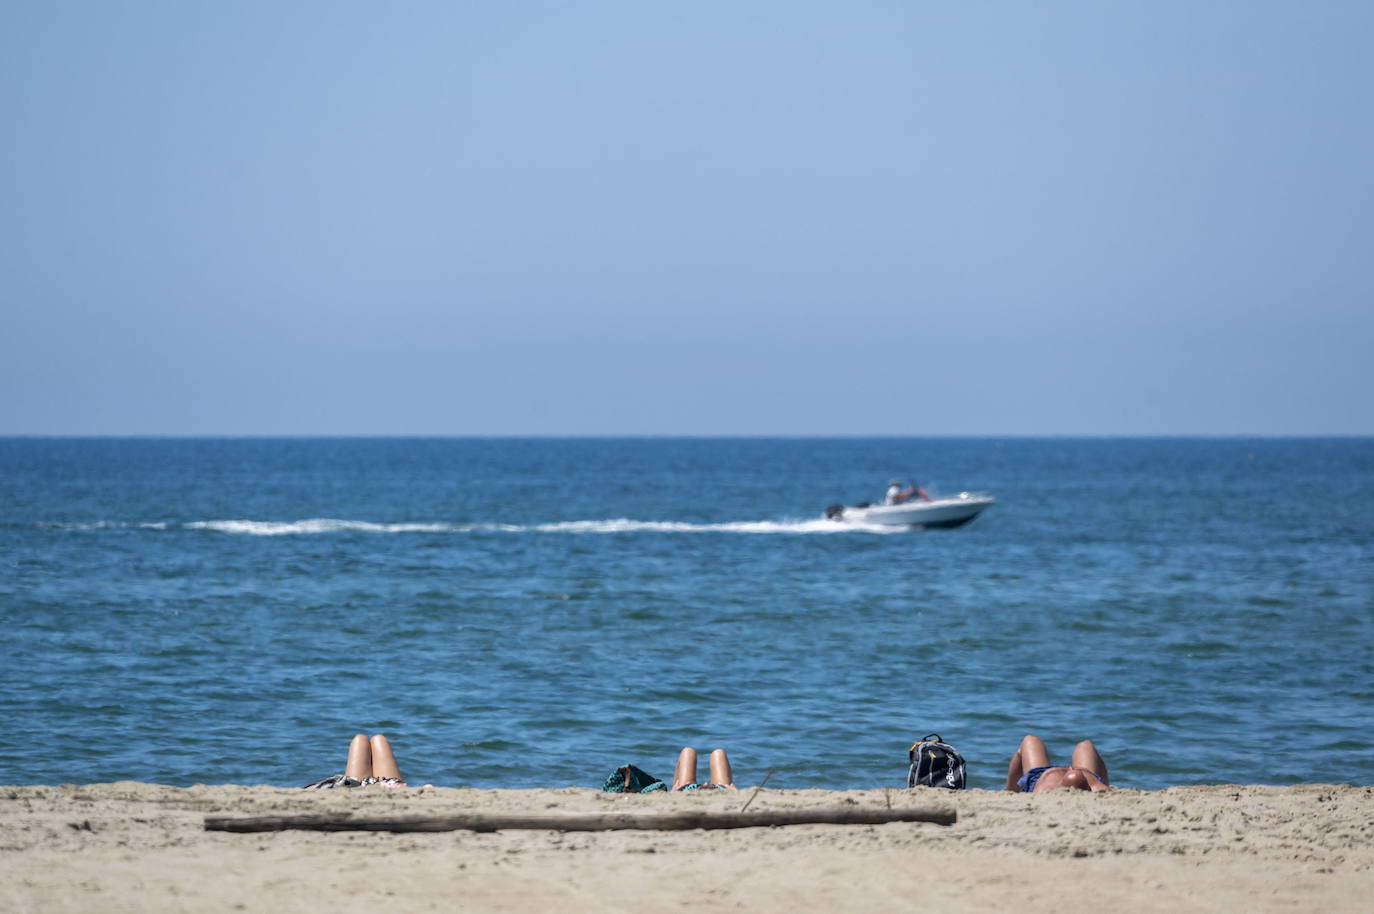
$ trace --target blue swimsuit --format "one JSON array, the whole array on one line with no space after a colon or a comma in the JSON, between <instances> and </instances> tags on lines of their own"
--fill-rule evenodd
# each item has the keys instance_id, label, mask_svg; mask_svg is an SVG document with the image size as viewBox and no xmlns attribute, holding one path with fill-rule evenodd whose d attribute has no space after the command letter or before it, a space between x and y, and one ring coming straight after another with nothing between
<instances>
[{"instance_id":1,"label":"blue swimsuit","mask_svg":"<svg viewBox=\"0 0 1374 914\"><path fill-rule=\"evenodd\" d=\"M1027 772L1017 781L1017 785L1021 792L1028 793L1034 791L1036 785L1043 773L1054 768L1071 766L1062 766L1050 765L1033 768ZM1092 776L1105 786L1106 782L1094 772L1083 769L1079 769Z\"/></svg>"}]
</instances>

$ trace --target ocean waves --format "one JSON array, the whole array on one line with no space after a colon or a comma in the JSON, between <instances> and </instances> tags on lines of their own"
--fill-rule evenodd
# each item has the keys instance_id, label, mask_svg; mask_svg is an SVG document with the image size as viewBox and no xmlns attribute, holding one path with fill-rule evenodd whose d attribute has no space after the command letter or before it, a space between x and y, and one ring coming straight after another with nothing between
<instances>
[{"instance_id":1,"label":"ocean waves","mask_svg":"<svg viewBox=\"0 0 1374 914\"><path fill-rule=\"evenodd\" d=\"M162 783L305 783L339 769L352 733L387 732L418 782L489 787L595 785L628 760L663 775L682 746L727 747L742 777L777 769L769 785L786 788L904 785L910 740L937 731L965 753L973 786L1000 788L1010 750L1029 731L1061 754L1086 736L1098 743L1120 785L1150 789L1185 783L1374 782L1370 670L1373 660L1374 446L1367 442L982 441L462 442L277 441L84 443L75 463L68 443L20 442L27 462L0 466L0 611L9 662L0 675L0 743L14 784L148 779ZM917 463L997 492L1000 507L968 527L916 536L823 520L822 505L862 497L868 482ZM1275 735L1296 734L1319 751L1256 758L1256 746ZM1342 504L1362 522L1354 536L1311 504ZM1275 497L1295 477L1310 483L1302 498Z\"/></svg>"}]
</instances>

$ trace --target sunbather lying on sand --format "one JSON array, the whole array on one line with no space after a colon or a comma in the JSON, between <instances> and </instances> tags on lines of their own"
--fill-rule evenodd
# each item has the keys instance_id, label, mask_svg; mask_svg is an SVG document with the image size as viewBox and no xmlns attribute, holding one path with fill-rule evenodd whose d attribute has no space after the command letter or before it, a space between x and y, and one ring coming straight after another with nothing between
<instances>
[{"instance_id":1,"label":"sunbather lying on sand","mask_svg":"<svg viewBox=\"0 0 1374 914\"><path fill-rule=\"evenodd\" d=\"M733 782L732 770L725 750L718 748L712 751L709 758L710 782L706 784L697 784L697 751L689 746L681 750L675 771L672 791L708 788L720 788L737 789Z\"/></svg>"},{"instance_id":2,"label":"sunbather lying on sand","mask_svg":"<svg viewBox=\"0 0 1374 914\"><path fill-rule=\"evenodd\" d=\"M1005 791L1030 793L1059 789L1102 791L1111 789L1106 765L1090 740L1084 740L1075 746L1069 766L1056 766L1051 763L1044 743L1038 736L1026 735L1011 758L1005 787Z\"/></svg>"},{"instance_id":3,"label":"sunbather lying on sand","mask_svg":"<svg viewBox=\"0 0 1374 914\"><path fill-rule=\"evenodd\" d=\"M370 786L375 785L385 787L407 787L387 737L381 734L373 735L370 740L364 734L356 734L350 744L344 773L307 785L306 789Z\"/></svg>"}]
</instances>

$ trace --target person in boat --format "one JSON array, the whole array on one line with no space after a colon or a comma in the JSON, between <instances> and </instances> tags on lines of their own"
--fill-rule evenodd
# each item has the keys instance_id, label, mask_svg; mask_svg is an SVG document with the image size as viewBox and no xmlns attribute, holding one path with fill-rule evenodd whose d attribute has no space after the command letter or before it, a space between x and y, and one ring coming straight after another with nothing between
<instances>
[{"instance_id":1,"label":"person in boat","mask_svg":"<svg viewBox=\"0 0 1374 914\"><path fill-rule=\"evenodd\" d=\"M924 489L914 483L904 489L901 480L893 479L888 487L883 504L889 506L901 504L909 500L914 496L918 497L923 501L932 501Z\"/></svg>"},{"instance_id":2,"label":"person in boat","mask_svg":"<svg viewBox=\"0 0 1374 914\"><path fill-rule=\"evenodd\" d=\"M306 785L306 789L324 789L328 788L378 786L392 788L403 788L408 786L401 774L394 753L386 736L381 734L374 735L370 738L358 733L350 742L345 769L343 773Z\"/></svg>"},{"instance_id":3,"label":"person in boat","mask_svg":"<svg viewBox=\"0 0 1374 914\"><path fill-rule=\"evenodd\" d=\"M1028 734L1023 739L1011 758L1005 787L1005 791L1029 793L1061 789L1072 789L1097 792L1111 790L1106 764L1090 740L1080 741L1074 749L1068 766L1057 766L1052 764L1043 740L1037 736Z\"/></svg>"},{"instance_id":4,"label":"person in boat","mask_svg":"<svg viewBox=\"0 0 1374 914\"><path fill-rule=\"evenodd\" d=\"M737 789L733 782L732 770L725 749L717 748L711 752L709 758L710 781L704 785L697 782L697 771L698 755L694 748L686 747L681 750L675 771L673 784L671 789L675 791L705 789Z\"/></svg>"}]
</instances>

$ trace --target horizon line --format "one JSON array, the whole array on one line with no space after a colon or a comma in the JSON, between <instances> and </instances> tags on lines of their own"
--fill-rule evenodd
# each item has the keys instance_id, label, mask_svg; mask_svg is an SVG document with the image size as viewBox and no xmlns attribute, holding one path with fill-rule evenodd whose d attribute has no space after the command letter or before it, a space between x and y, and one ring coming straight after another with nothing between
<instances>
[{"instance_id":1,"label":"horizon line","mask_svg":"<svg viewBox=\"0 0 1374 914\"><path fill-rule=\"evenodd\" d=\"M1374 439L1374 433L1335 432L1321 433L1246 432L1220 433L1157 432L1153 433L1102 432L1096 433L979 433L894 434L890 433L842 433L838 434L786 433L745 434L741 433L0 433L0 440L398 440L752 440L933 440L1160 439L1233 440L1276 439Z\"/></svg>"}]
</instances>

